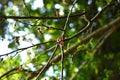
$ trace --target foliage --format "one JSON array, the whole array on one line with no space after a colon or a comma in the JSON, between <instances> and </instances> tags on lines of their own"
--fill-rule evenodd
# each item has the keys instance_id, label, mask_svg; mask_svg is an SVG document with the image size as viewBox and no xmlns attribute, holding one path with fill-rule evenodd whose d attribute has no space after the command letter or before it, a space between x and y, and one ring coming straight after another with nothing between
<instances>
[{"instance_id":1,"label":"foliage","mask_svg":"<svg viewBox=\"0 0 120 80\"><path fill-rule=\"evenodd\" d=\"M119 29L120 23L120 2L109 0L52 0L54 1L47 0L17 0L19 1L13 0L5 0L0 2L0 39L0 44L8 47L2 49L5 53L0 52L0 79L5 80L27 80L31 79L32 80L36 79L44 80L48 79L49 80L56 80L60 79L61 75L65 78L61 80L118 80L120 77L120 46L119 42L120 40L120 27ZM37 1L42 1L38 3ZM4 50L7 49L7 52ZM35 4L36 2L39 4ZM62 73L63 70L63 75Z\"/></svg>"}]
</instances>

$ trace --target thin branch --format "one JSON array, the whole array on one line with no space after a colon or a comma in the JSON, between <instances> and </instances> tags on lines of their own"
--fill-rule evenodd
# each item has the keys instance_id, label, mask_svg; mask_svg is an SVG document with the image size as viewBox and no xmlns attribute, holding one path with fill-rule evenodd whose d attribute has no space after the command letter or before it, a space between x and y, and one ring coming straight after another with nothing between
<instances>
[{"instance_id":1,"label":"thin branch","mask_svg":"<svg viewBox=\"0 0 120 80\"><path fill-rule=\"evenodd\" d=\"M66 33L67 26L70 16L71 13L77 0L74 0L73 4L70 11L69 12L67 16L67 18L64 26L64 30L61 36L64 40L65 31ZM62 61L61 66L61 80L63 80L63 75L64 63L64 49L62 45L60 45L61 51L61 63Z\"/></svg>"},{"instance_id":2,"label":"thin branch","mask_svg":"<svg viewBox=\"0 0 120 80\"><path fill-rule=\"evenodd\" d=\"M46 17L42 16L44 17L31 16L25 17L27 16L0 16L0 19L35 19L44 20L48 19L46 20L51 19L63 19L67 18L67 16L55 17ZM81 12L83 13L79 13L74 15L70 15L70 19L71 18L79 17L85 14L87 12Z\"/></svg>"},{"instance_id":3,"label":"thin branch","mask_svg":"<svg viewBox=\"0 0 120 80\"><path fill-rule=\"evenodd\" d=\"M16 67L6 72L0 76L0 79L5 76L14 71L18 70L19 68L20 67Z\"/></svg>"},{"instance_id":4,"label":"thin branch","mask_svg":"<svg viewBox=\"0 0 120 80\"><path fill-rule=\"evenodd\" d=\"M74 0L73 4L70 11L69 12L67 16L67 18L64 26L64 30L62 34L63 38L66 31L67 26L69 18L70 18L70 15L72 11L77 0Z\"/></svg>"},{"instance_id":5,"label":"thin branch","mask_svg":"<svg viewBox=\"0 0 120 80\"><path fill-rule=\"evenodd\" d=\"M57 30L64 31L63 29L53 27L45 25L46 24L42 24L38 26L43 26L47 28L48 29L53 29Z\"/></svg>"},{"instance_id":6,"label":"thin branch","mask_svg":"<svg viewBox=\"0 0 120 80\"><path fill-rule=\"evenodd\" d=\"M43 67L37 75L36 79L34 80L38 80L39 76L44 72L49 65L51 60L52 60L58 48L58 45L56 45L56 47L53 52L46 65L44 66Z\"/></svg>"},{"instance_id":7,"label":"thin branch","mask_svg":"<svg viewBox=\"0 0 120 80\"><path fill-rule=\"evenodd\" d=\"M1 75L0 78L1 79L5 76L6 76L15 71L23 71L32 72L32 71L24 69L24 67L23 69L21 64L20 66L13 68Z\"/></svg>"},{"instance_id":8,"label":"thin branch","mask_svg":"<svg viewBox=\"0 0 120 80\"><path fill-rule=\"evenodd\" d=\"M73 75L70 80L75 80L76 77L80 71L88 62L89 61L86 61L82 62L82 64L78 67L78 71L75 73Z\"/></svg>"},{"instance_id":9,"label":"thin branch","mask_svg":"<svg viewBox=\"0 0 120 80\"><path fill-rule=\"evenodd\" d=\"M102 10L97 13L91 20L91 21L95 21L100 15L100 14L106 10L108 8L110 8L115 5L115 2L114 2L112 3L111 3L102 8Z\"/></svg>"},{"instance_id":10,"label":"thin branch","mask_svg":"<svg viewBox=\"0 0 120 80\"><path fill-rule=\"evenodd\" d=\"M108 31L107 32L104 36L102 40L101 40L99 44L97 44L97 45L93 51L93 53L95 53L99 50L106 40L107 38L108 40L108 38L116 29L117 28L113 25L115 27L113 27Z\"/></svg>"},{"instance_id":11,"label":"thin branch","mask_svg":"<svg viewBox=\"0 0 120 80\"><path fill-rule=\"evenodd\" d=\"M106 5L103 9L96 14L90 21L90 23L89 23L82 29L77 33L73 35L66 39L64 40L67 41L76 37L80 36L80 34L90 27L92 25L93 21L95 21L102 13L103 12L108 8L112 8L110 7L116 5L113 3Z\"/></svg>"},{"instance_id":12,"label":"thin branch","mask_svg":"<svg viewBox=\"0 0 120 80\"><path fill-rule=\"evenodd\" d=\"M61 50L61 80L64 80L63 76L64 64L64 50L63 46L60 46Z\"/></svg>"},{"instance_id":13,"label":"thin branch","mask_svg":"<svg viewBox=\"0 0 120 80\"><path fill-rule=\"evenodd\" d=\"M32 26L40 26L44 27L48 29L52 29L56 30L65 31L63 29L57 28L47 25L43 24L44 23L40 24L36 25L37 24L32 24L25 22L19 21L21 20L16 20L16 21L21 23L24 24Z\"/></svg>"},{"instance_id":14,"label":"thin branch","mask_svg":"<svg viewBox=\"0 0 120 80\"><path fill-rule=\"evenodd\" d=\"M34 45L22 48L18 49L8 53L0 55L0 58L2 56L6 56L16 52L25 50L30 48L44 44L52 42L56 42L54 41L49 41L47 42L39 43Z\"/></svg>"},{"instance_id":15,"label":"thin branch","mask_svg":"<svg viewBox=\"0 0 120 80\"><path fill-rule=\"evenodd\" d=\"M28 12L29 17L30 15L30 11L27 6L25 2L25 0L23 0L23 2Z\"/></svg>"},{"instance_id":16,"label":"thin branch","mask_svg":"<svg viewBox=\"0 0 120 80\"><path fill-rule=\"evenodd\" d=\"M55 48L56 46L57 45L53 45L53 46L45 50L45 53Z\"/></svg>"},{"instance_id":17,"label":"thin branch","mask_svg":"<svg viewBox=\"0 0 120 80\"><path fill-rule=\"evenodd\" d=\"M77 33L75 34L74 34L66 39L64 40L67 41L68 41L76 37L80 36L80 34L86 30L86 29L92 25L91 21L90 23L89 23Z\"/></svg>"}]
</instances>

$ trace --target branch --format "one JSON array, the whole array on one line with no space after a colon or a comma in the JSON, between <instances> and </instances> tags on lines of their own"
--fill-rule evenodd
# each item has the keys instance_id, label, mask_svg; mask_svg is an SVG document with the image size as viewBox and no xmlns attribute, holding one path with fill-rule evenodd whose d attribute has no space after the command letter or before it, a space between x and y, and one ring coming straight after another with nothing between
<instances>
[{"instance_id":1,"label":"branch","mask_svg":"<svg viewBox=\"0 0 120 80\"><path fill-rule=\"evenodd\" d=\"M102 8L102 10L97 13L91 20L91 21L95 21L100 15L100 14L106 10L108 8L110 8L115 5L115 2L114 2L112 3L111 3Z\"/></svg>"},{"instance_id":2,"label":"branch","mask_svg":"<svg viewBox=\"0 0 120 80\"><path fill-rule=\"evenodd\" d=\"M73 35L66 39L64 40L69 40L75 37L77 37L88 28L92 25L93 21L95 21L102 13L103 12L108 8L112 8L110 7L115 5L115 3L111 3L102 8L102 10L97 13L90 21L86 26L77 33Z\"/></svg>"},{"instance_id":3,"label":"branch","mask_svg":"<svg viewBox=\"0 0 120 80\"><path fill-rule=\"evenodd\" d=\"M0 55L0 58L2 56L6 56L11 54L15 52L22 51L30 48L44 44L51 42L56 42L54 41L50 41L46 42L40 43L34 45L22 48L18 49L8 53Z\"/></svg>"},{"instance_id":4,"label":"branch","mask_svg":"<svg viewBox=\"0 0 120 80\"><path fill-rule=\"evenodd\" d=\"M21 64L20 66L13 68L10 70L1 75L0 78L1 79L5 76L6 76L15 71L26 71L24 72L28 71L26 72L32 72L32 71L24 69L24 67L23 69Z\"/></svg>"},{"instance_id":5,"label":"branch","mask_svg":"<svg viewBox=\"0 0 120 80\"><path fill-rule=\"evenodd\" d=\"M64 27L64 31L63 31L61 36L64 40L65 31L66 33L67 26L70 16L71 13L73 9L75 4L77 1L78 0L74 0L73 4L70 11L69 12L67 16L67 17ZM63 45L60 45L61 51L61 63L62 61L61 66L61 80L65 79L63 77L64 62L64 50ZM63 43L64 43L64 42L63 41Z\"/></svg>"},{"instance_id":6,"label":"branch","mask_svg":"<svg viewBox=\"0 0 120 80\"><path fill-rule=\"evenodd\" d=\"M106 35L105 33L103 39L98 43L100 44L97 44L93 51L93 55L94 54L99 50L106 40L107 38L108 40L108 38L116 29L114 25L113 26L109 31L107 31Z\"/></svg>"},{"instance_id":7,"label":"branch","mask_svg":"<svg viewBox=\"0 0 120 80\"><path fill-rule=\"evenodd\" d=\"M97 36L110 29L111 28L115 29L116 30L119 26L120 28L120 17L118 17L118 18L114 20L108 24L103 27L100 28L91 33L81 40L81 42L76 43L76 44L71 46L70 48L65 51L64 52L64 56L66 57L73 52L72 51L76 50L75 49L77 50L77 48L79 45L87 43L91 38ZM54 57L46 68L46 71L52 64L56 63L61 60L61 54L59 53L58 55ZM28 78L30 79L37 75L34 71L32 74L31 72L31 76ZM43 68L41 68L37 71L39 71Z\"/></svg>"},{"instance_id":8,"label":"branch","mask_svg":"<svg viewBox=\"0 0 120 80\"><path fill-rule=\"evenodd\" d=\"M30 11L25 2L25 0L23 0L23 2L28 12L29 17L30 15Z\"/></svg>"},{"instance_id":9,"label":"branch","mask_svg":"<svg viewBox=\"0 0 120 80\"><path fill-rule=\"evenodd\" d=\"M67 50L64 52L64 55L67 56L79 46L79 45L87 43L91 38L101 34L111 28L111 27L115 29L119 27L120 27L120 17L118 17L118 18L114 20L108 24L103 27L96 30L90 34L86 36L86 37L81 40L81 42L79 42L72 46ZM51 64L54 63L58 62L60 60L61 56L61 54L57 55L54 59L51 60Z\"/></svg>"},{"instance_id":10,"label":"branch","mask_svg":"<svg viewBox=\"0 0 120 80\"><path fill-rule=\"evenodd\" d=\"M73 4L67 16L67 18L64 26L64 30L62 34L63 38L66 31L67 26L70 16L71 13L77 0L74 0Z\"/></svg>"},{"instance_id":11,"label":"branch","mask_svg":"<svg viewBox=\"0 0 120 80\"><path fill-rule=\"evenodd\" d=\"M44 27L48 29L52 29L56 30L65 31L63 29L52 27L53 26L42 24L44 23L37 24L33 23L35 24L32 24L18 20L14 20L20 23L32 26L40 26Z\"/></svg>"},{"instance_id":12,"label":"branch","mask_svg":"<svg viewBox=\"0 0 120 80\"><path fill-rule=\"evenodd\" d=\"M96 44L96 46L92 53L95 54L100 48L104 43L107 38L108 40L108 38L116 29L114 25L113 24L114 28L113 26L109 31L105 32L103 39L98 43L100 44ZM84 61L78 68L78 71L72 76L71 80L74 80L80 71L82 67L83 68L84 65L88 63L88 61ZM90 62L92 58L90 56L89 62ZM93 56L92 55L92 57L93 57Z\"/></svg>"},{"instance_id":13,"label":"branch","mask_svg":"<svg viewBox=\"0 0 120 80\"><path fill-rule=\"evenodd\" d=\"M5 76L14 71L18 70L19 68L20 67L16 67L6 72L0 76L0 79Z\"/></svg>"},{"instance_id":14,"label":"branch","mask_svg":"<svg viewBox=\"0 0 120 80\"><path fill-rule=\"evenodd\" d=\"M58 48L58 46L57 44L52 54L47 63L39 72L35 80L38 80L39 76L44 72L49 65L51 60L52 60Z\"/></svg>"},{"instance_id":15,"label":"branch","mask_svg":"<svg viewBox=\"0 0 120 80\"><path fill-rule=\"evenodd\" d=\"M0 16L0 19L37 19L41 20L50 19L63 19L67 18L67 16L55 17L43 17L31 16L25 17L27 16ZM79 17L85 14L87 12L81 12L83 13L79 13L74 15L70 15L70 19L71 18Z\"/></svg>"},{"instance_id":16,"label":"branch","mask_svg":"<svg viewBox=\"0 0 120 80\"><path fill-rule=\"evenodd\" d=\"M78 71L77 72L73 74L73 76L69 79L71 80L75 80L76 76L78 75L80 71L89 61L84 61L80 66L79 64Z\"/></svg>"}]
</instances>

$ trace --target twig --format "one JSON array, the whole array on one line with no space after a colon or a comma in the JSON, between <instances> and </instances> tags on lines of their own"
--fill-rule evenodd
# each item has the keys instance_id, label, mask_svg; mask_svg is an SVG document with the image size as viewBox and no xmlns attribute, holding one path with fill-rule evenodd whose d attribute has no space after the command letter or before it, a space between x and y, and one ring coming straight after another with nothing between
<instances>
[{"instance_id":1,"label":"twig","mask_svg":"<svg viewBox=\"0 0 120 80\"><path fill-rule=\"evenodd\" d=\"M5 76L14 71L19 69L19 67L16 67L6 72L0 76L0 79Z\"/></svg>"},{"instance_id":2,"label":"twig","mask_svg":"<svg viewBox=\"0 0 120 80\"><path fill-rule=\"evenodd\" d=\"M66 39L64 40L67 41L76 37L81 36L79 35L92 25L93 21L95 21L102 13L103 12L108 8L112 8L110 7L116 5L113 3L106 5L103 9L96 14L90 21L90 23L89 23L77 33L73 35Z\"/></svg>"},{"instance_id":3,"label":"twig","mask_svg":"<svg viewBox=\"0 0 120 80\"><path fill-rule=\"evenodd\" d=\"M63 46L60 46L61 50L61 80L65 79L63 77L64 64L64 50Z\"/></svg>"},{"instance_id":4,"label":"twig","mask_svg":"<svg viewBox=\"0 0 120 80\"><path fill-rule=\"evenodd\" d=\"M57 45L53 45L53 46L45 50L45 53L55 48L56 46Z\"/></svg>"},{"instance_id":5,"label":"twig","mask_svg":"<svg viewBox=\"0 0 120 80\"><path fill-rule=\"evenodd\" d=\"M100 15L100 14L106 10L108 8L110 8L115 5L115 2L114 2L112 3L111 3L102 8L102 10L97 13L91 20L91 21L95 21Z\"/></svg>"},{"instance_id":6,"label":"twig","mask_svg":"<svg viewBox=\"0 0 120 80\"><path fill-rule=\"evenodd\" d=\"M42 24L38 26L43 26L47 28L48 29L53 29L63 31L65 30L57 28L49 26L48 26L44 24Z\"/></svg>"},{"instance_id":7,"label":"twig","mask_svg":"<svg viewBox=\"0 0 120 80\"><path fill-rule=\"evenodd\" d=\"M40 71L37 75L36 79L34 80L38 80L39 77L42 73L42 71L43 73L48 66L49 66L50 62L54 56L58 48L58 45L56 45L56 47L53 52L47 63Z\"/></svg>"},{"instance_id":8,"label":"twig","mask_svg":"<svg viewBox=\"0 0 120 80\"><path fill-rule=\"evenodd\" d=\"M113 25L115 27L113 27L108 31L107 32L104 36L102 40L100 42L95 48L93 51L93 53L95 53L99 50L106 40L107 38L108 40L108 38L116 29L117 28Z\"/></svg>"},{"instance_id":9,"label":"twig","mask_svg":"<svg viewBox=\"0 0 120 80\"><path fill-rule=\"evenodd\" d=\"M0 19L35 19L44 20L48 19L46 20L51 19L63 19L67 18L67 16L55 17L45 17L43 16L44 17L31 16L26 17L28 16L0 16ZM70 19L71 18L79 17L85 14L87 12L81 12L83 13L79 13L74 15L70 15Z\"/></svg>"},{"instance_id":10,"label":"twig","mask_svg":"<svg viewBox=\"0 0 120 80\"><path fill-rule=\"evenodd\" d=\"M23 69L21 64L20 66L13 68L1 75L0 78L1 79L5 76L6 76L15 71L23 71L32 72L32 71L24 69L24 67Z\"/></svg>"},{"instance_id":11,"label":"twig","mask_svg":"<svg viewBox=\"0 0 120 80\"><path fill-rule=\"evenodd\" d=\"M28 15L31 16L30 13L30 12L25 2L25 0L23 0L23 2L28 12Z\"/></svg>"},{"instance_id":12,"label":"twig","mask_svg":"<svg viewBox=\"0 0 120 80\"><path fill-rule=\"evenodd\" d=\"M23 24L24 24L32 26L40 26L44 27L48 29L52 29L56 30L65 31L62 29L53 27L48 25L42 24L37 24L39 25L34 24L26 23L28 22L23 22L19 20L14 20Z\"/></svg>"},{"instance_id":13,"label":"twig","mask_svg":"<svg viewBox=\"0 0 120 80\"><path fill-rule=\"evenodd\" d=\"M64 40L67 41L68 41L76 37L80 36L80 34L86 30L86 29L92 25L92 23L88 23L85 27L81 29L78 33L74 34L66 39Z\"/></svg>"},{"instance_id":14,"label":"twig","mask_svg":"<svg viewBox=\"0 0 120 80\"><path fill-rule=\"evenodd\" d=\"M63 38L66 31L67 26L69 18L70 18L70 15L76 2L78 0L74 0L73 4L70 11L69 12L67 16L67 18L64 26L64 30L62 34Z\"/></svg>"},{"instance_id":15,"label":"twig","mask_svg":"<svg viewBox=\"0 0 120 80\"><path fill-rule=\"evenodd\" d=\"M30 48L44 44L52 42L56 42L54 41L50 41L46 42L40 43L34 45L22 48L18 49L8 53L0 55L0 58L2 56L6 56L11 54L15 52L22 51Z\"/></svg>"},{"instance_id":16,"label":"twig","mask_svg":"<svg viewBox=\"0 0 120 80\"><path fill-rule=\"evenodd\" d=\"M76 77L80 71L88 62L89 61L85 61L78 67L78 71L75 73L73 75L70 80L75 80Z\"/></svg>"},{"instance_id":17,"label":"twig","mask_svg":"<svg viewBox=\"0 0 120 80\"><path fill-rule=\"evenodd\" d=\"M75 4L77 0L74 0L73 4L70 11L69 12L67 16L66 23L65 21L64 30L63 28L64 32L63 30L61 37L63 38L64 41L64 37L66 30L69 19L71 13ZM64 50L63 45L60 45L61 51L61 63L62 61L61 66L61 80L63 80L63 75L64 63ZM64 42L63 41L63 43L64 43Z\"/></svg>"}]
</instances>

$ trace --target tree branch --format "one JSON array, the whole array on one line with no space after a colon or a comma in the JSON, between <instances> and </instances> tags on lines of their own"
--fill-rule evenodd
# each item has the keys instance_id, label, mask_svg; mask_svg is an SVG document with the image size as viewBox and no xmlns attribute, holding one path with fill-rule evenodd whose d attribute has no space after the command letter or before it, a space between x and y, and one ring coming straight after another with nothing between
<instances>
[{"instance_id":1,"label":"tree branch","mask_svg":"<svg viewBox=\"0 0 120 80\"><path fill-rule=\"evenodd\" d=\"M16 52L25 50L36 46L40 46L40 45L52 42L57 42L55 41L50 41L46 42L40 43L34 45L22 48L18 49L8 53L0 55L0 58L2 56L6 56Z\"/></svg>"},{"instance_id":2,"label":"tree branch","mask_svg":"<svg viewBox=\"0 0 120 80\"><path fill-rule=\"evenodd\" d=\"M1 79L5 76L6 76L15 71L26 71L24 72L28 71L26 72L32 72L32 71L24 69L24 67L23 69L21 64L20 66L13 68L1 75L0 78Z\"/></svg>"},{"instance_id":3,"label":"tree branch","mask_svg":"<svg viewBox=\"0 0 120 80\"><path fill-rule=\"evenodd\" d=\"M30 16L30 11L25 2L25 0L23 0L23 2L28 12L28 16Z\"/></svg>"},{"instance_id":4,"label":"tree branch","mask_svg":"<svg viewBox=\"0 0 120 80\"><path fill-rule=\"evenodd\" d=\"M0 76L0 79L5 76L14 71L18 70L19 68L20 67L16 67L6 72Z\"/></svg>"},{"instance_id":5,"label":"tree branch","mask_svg":"<svg viewBox=\"0 0 120 80\"><path fill-rule=\"evenodd\" d=\"M110 28L117 29L119 26L120 28L120 17L118 17L118 18L114 20L108 24L103 27L100 28L91 33L84 38L79 42L74 45L73 45L68 49L64 51L64 56L66 57L73 52L72 51L76 50L75 49L77 50L77 48L79 45L87 43L91 38L97 36L110 29ZM61 60L61 54L58 54L58 55L54 57L46 68L46 71L52 64L56 63ZM32 75L28 78L30 79L37 75L36 73L38 72L34 72L30 74ZM43 68L41 68L37 71L39 71ZM115 30L114 29L114 31L115 31Z\"/></svg>"},{"instance_id":6,"label":"tree branch","mask_svg":"<svg viewBox=\"0 0 120 80\"><path fill-rule=\"evenodd\" d=\"M83 44L87 43L91 38L101 34L106 31L112 27L113 29L113 26L115 30L116 28L120 27L120 17L118 17L118 18L114 20L108 24L101 28L100 28L88 35L84 38L80 41L82 42L79 42L72 46L67 50L63 53L65 54L63 55L68 56L68 54L69 54L80 45ZM61 56L61 54L57 55L54 59L51 60L51 64L54 63L58 62L60 60Z\"/></svg>"},{"instance_id":7,"label":"tree branch","mask_svg":"<svg viewBox=\"0 0 120 80\"><path fill-rule=\"evenodd\" d=\"M51 19L63 19L67 18L67 16L55 17L45 17L43 16L44 17L31 16L26 17L28 16L0 16L0 19L36 19L43 20L48 19L46 20ZM74 15L70 15L70 19L71 18L79 17L85 14L87 12L81 12L83 13L79 13Z\"/></svg>"},{"instance_id":8,"label":"tree branch","mask_svg":"<svg viewBox=\"0 0 120 80\"><path fill-rule=\"evenodd\" d=\"M58 46L57 44L52 54L47 63L39 72L35 80L38 80L40 75L44 72L50 63L50 62L53 58L58 48Z\"/></svg>"},{"instance_id":9,"label":"tree branch","mask_svg":"<svg viewBox=\"0 0 120 80\"><path fill-rule=\"evenodd\" d=\"M115 26L113 25L115 27L110 28L107 32L105 32L103 39L98 43L100 44L96 44L96 46L94 50L91 52L94 54L98 51L105 41L107 39L108 39L109 36L116 30ZM89 62L88 60L83 62L78 68L78 71L72 76L71 80L74 80L78 74L85 64L86 64L91 61L93 56L90 56L89 58ZM78 51L77 50L77 52L78 52Z\"/></svg>"},{"instance_id":10,"label":"tree branch","mask_svg":"<svg viewBox=\"0 0 120 80\"><path fill-rule=\"evenodd\" d=\"M66 39L64 40L69 40L75 37L77 37L88 28L92 25L92 24L102 13L103 12L108 8L112 8L110 7L115 5L114 1L113 3L111 3L102 8L102 10L97 13L90 21L88 24L77 33L73 35Z\"/></svg>"},{"instance_id":11,"label":"tree branch","mask_svg":"<svg viewBox=\"0 0 120 80\"><path fill-rule=\"evenodd\" d=\"M113 24L113 26L110 30L109 28L109 32L108 30L106 34L105 32L103 39L98 43L100 44L97 44L93 51L93 55L94 54L99 50L106 40L107 38L108 40L108 38L116 29L116 28Z\"/></svg>"}]
</instances>

